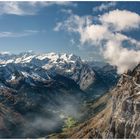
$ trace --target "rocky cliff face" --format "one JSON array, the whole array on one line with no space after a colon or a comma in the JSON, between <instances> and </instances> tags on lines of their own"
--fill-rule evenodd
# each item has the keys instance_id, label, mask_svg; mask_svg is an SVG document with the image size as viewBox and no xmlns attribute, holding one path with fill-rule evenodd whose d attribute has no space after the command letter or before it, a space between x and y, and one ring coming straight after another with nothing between
<instances>
[{"instance_id":1,"label":"rocky cliff face","mask_svg":"<svg viewBox=\"0 0 140 140\"><path fill-rule=\"evenodd\" d=\"M62 138L110 138L140 138L140 64L132 71L130 71L125 74L122 75L117 85L108 95L109 96L111 95L112 97L108 99L106 107L101 111L98 113L93 117L87 121L70 130L68 130L57 136L57 137Z\"/></svg>"},{"instance_id":2,"label":"rocky cliff face","mask_svg":"<svg viewBox=\"0 0 140 140\"><path fill-rule=\"evenodd\" d=\"M113 105L111 119L109 131L107 135L108 138L140 138L140 65L139 65L131 72L126 73L128 74L123 74L116 88L112 91L113 93Z\"/></svg>"}]
</instances>

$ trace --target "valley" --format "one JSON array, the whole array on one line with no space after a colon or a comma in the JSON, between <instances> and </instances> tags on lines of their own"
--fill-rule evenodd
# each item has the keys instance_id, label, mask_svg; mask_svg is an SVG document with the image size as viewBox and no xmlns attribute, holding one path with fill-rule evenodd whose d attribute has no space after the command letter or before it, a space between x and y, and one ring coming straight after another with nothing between
<instances>
[{"instance_id":1,"label":"valley","mask_svg":"<svg viewBox=\"0 0 140 140\"><path fill-rule=\"evenodd\" d=\"M1 115L1 120L3 121L3 125L0 127L1 131L1 138L8 137L16 138L18 137L25 138L27 137L36 138L45 136L55 132L61 132L64 126L65 127L71 128L75 123L79 123L85 120L91 116L97 113L105 107L106 101L101 101L101 103L96 105L96 99L100 100L99 96L105 96L105 92L115 85L115 80L117 83L118 76L115 69L109 65L105 64L108 69L105 70L104 73L100 70L103 68L97 68L91 67L88 63L83 61L78 57L74 55L60 54L56 54L52 53L48 54L35 54L27 52L28 53L22 53L18 55L8 54L1 55L0 66L0 98L2 110ZM112 81L112 85L104 81L105 77ZM4 114L9 112L10 121ZM19 119L12 118L16 115ZM70 120L71 125L66 122Z\"/></svg>"}]
</instances>

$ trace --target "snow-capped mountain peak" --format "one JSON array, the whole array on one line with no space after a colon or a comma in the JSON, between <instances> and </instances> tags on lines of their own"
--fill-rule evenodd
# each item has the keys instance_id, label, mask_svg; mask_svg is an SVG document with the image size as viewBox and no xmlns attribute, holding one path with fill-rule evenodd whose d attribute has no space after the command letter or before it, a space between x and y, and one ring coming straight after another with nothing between
<instances>
[{"instance_id":1,"label":"snow-capped mountain peak","mask_svg":"<svg viewBox=\"0 0 140 140\"><path fill-rule=\"evenodd\" d=\"M74 63L77 61L81 62L83 61L79 58L81 57L75 56L77 55L71 54L69 55L65 53L61 54L59 54L52 52L50 53L36 54L33 52L28 52L30 51L22 53L21 53L18 55L14 55L7 53L0 53L0 62L1 64L16 63L29 63L35 60L41 61L45 61L45 64L47 59L49 61L47 62L54 63L71 63L69 62Z\"/></svg>"},{"instance_id":2,"label":"snow-capped mountain peak","mask_svg":"<svg viewBox=\"0 0 140 140\"><path fill-rule=\"evenodd\" d=\"M0 66L3 67L9 65L12 69L12 67L18 71L23 71L24 73L25 74L22 73L23 76L27 77L27 75L33 79L38 79L45 78L41 76L45 74L42 74L40 77L40 73L44 73L44 71L46 71L47 77L47 79L50 79L51 76L50 75L60 74L64 76L68 77L72 79L80 85L81 89L83 88L84 89L94 81L95 77L94 71L90 68L91 67L81 60L81 58L73 54L67 54L65 53L59 54L52 52L51 53L35 54L35 53L31 51L30 53L29 51L27 52L21 53L17 55L15 55L7 54L6 56L3 54L0 55ZM42 69L40 72L35 70L35 68ZM10 80L15 78L10 74ZM85 77L89 77L90 77L87 82L87 78ZM34 72L29 72L30 70ZM9 64L14 64L12 65Z\"/></svg>"}]
</instances>

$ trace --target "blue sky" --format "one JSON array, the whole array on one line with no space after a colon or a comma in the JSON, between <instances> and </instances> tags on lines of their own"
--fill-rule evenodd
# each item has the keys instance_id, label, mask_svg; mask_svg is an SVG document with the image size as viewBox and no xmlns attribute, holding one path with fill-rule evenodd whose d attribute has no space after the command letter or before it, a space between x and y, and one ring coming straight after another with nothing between
<instances>
[{"instance_id":1,"label":"blue sky","mask_svg":"<svg viewBox=\"0 0 140 140\"><path fill-rule=\"evenodd\" d=\"M125 36L130 38L123 42L125 49L125 43L129 49L132 44L135 46L134 51L139 45L140 37L139 35L140 31L139 24L140 6L140 2L0 2L0 51L6 51L14 53L17 53L25 51L32 50L36 52L44 52L73 53L80 56L84 59L94 59L98 60L103 59L102 51L105 47L104 43L106 43L109 39L103 38L101 42L95 35L94 31L85 37L82 35L87 33L87 30L85 33L86 26L92 27L92 24L97 25L101 25L108 28L109 32L111 31L112 35L115 31L115 34L120 33ZM124 14L128 15L132 13L132 19L136 20L136 22L132 22L133 25L127 25L127 23L117 24L118 20L114 23L113 21L109 21L110 17L107 17L108 21L98 18L101 16L107 14L111 11L115 11L110 14L116 14L116 12L120 14L123 10L127 11ZM82 28L81 32L79 22L86 22L86 17L91 24L83 23ZM112 30L113 26L109 27L110 23L118 26L118 29L113 29ZM78 19L79 23L76 23L76 19ZM75 21L70 20L71 17ZM94 27L89 29L91 31ZM134 44L129 42L133 42L135 40ZM124 27L129 27L129 31L127 28ZM127 18L126 21L130 21ZM100 31L100 29L96 31ZM79 30L75 29L78 28Z\"/></svg>"}]
</instances>

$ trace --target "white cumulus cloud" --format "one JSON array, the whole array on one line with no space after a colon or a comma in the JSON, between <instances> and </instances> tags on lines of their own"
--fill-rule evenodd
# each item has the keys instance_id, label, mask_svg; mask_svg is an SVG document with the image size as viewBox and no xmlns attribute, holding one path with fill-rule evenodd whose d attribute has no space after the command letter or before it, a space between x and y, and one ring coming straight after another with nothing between
<instances>
[{"instance_id":1,"label":"white cumulus cloud","mask_svg":"<svg viewBox=\"0 0 140 140\"><path fill-rule=\"evenodd\" d=\"M80 38L82 44L87 43L85 42L89 43L94 44L97 44L95 45L100 44L101 41L105 40L110 36L110 32L108 30L105 26L97 25L91 24L93 25L86 26L88 27L83 28L83 31L82 29L80 33L79 31L81 38L81 40Z\"/></svg>"},{"instance_id":2,"label":"white cumulus cloud","mask_svg":"<svg viewBox=\"0 0 140 140\"><path fill-rule=\"evenodd\" d=\"M111 26L115 31L122 31L131 29L138 28L140 24L140 16L136 13L130 11L124 10L117 10L119 9L111 11L108 13L103 14L100 18L100 21L107 26Z\"/></svg>"},{"instance_id":3,"label":"white cumulus cloud","mask_svg":"<svg viewBox=\"0 0 140 140\"><path fill-rule=\"evenodd\" d=\"M106 47L103 53L104 57L107 61L108 62L112 65L118 66L117 67L118 73L120 74L125 72L129 69L132 70L136 65L140 63L140 51L130 50L127 49L122 47L120 42L116 41L109 41L106 45Z\"/></svg>"},{"instance_id":4,"label":"white cumulus cloud","mask_svg":"<svg viewBox=\"0 0 140 140\"><path fill-rule=\"evenodd\" d=\"M80 36L80 38L81 44L88 43L93 43L95 44L100 43L101 40L105 39L105 37L108 37L110 33L109 32L107 28L105 26L92 24L92 17L90 16L85 16L81 17L77 15L71 15L68 19L63 22L58 22L55 27L54 30L54 31L65 30L69 32L74 32L79 34Z\"/></svg>"}]
</instances>

